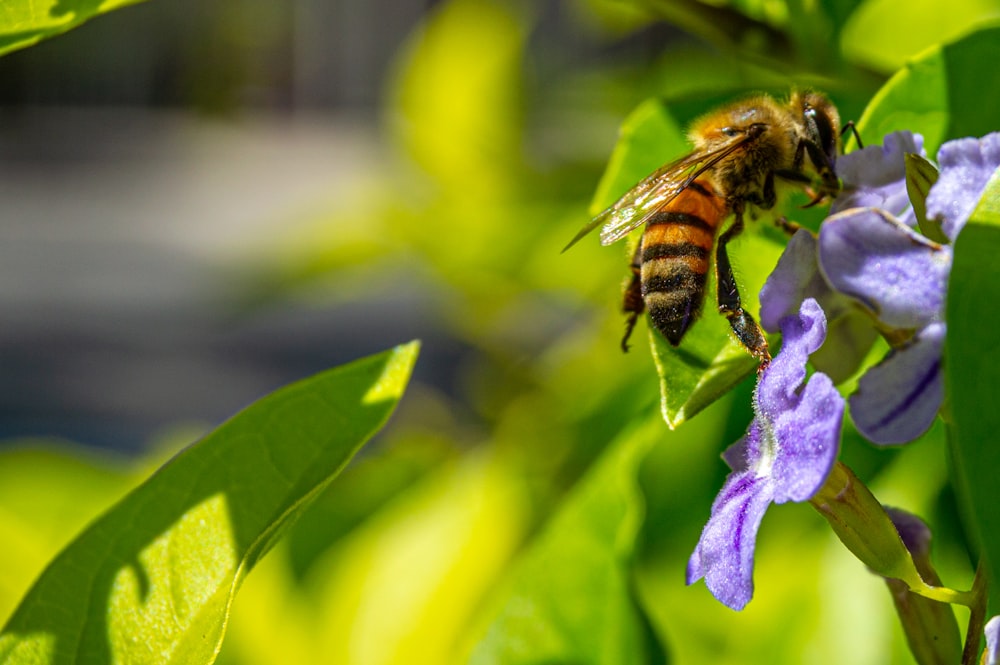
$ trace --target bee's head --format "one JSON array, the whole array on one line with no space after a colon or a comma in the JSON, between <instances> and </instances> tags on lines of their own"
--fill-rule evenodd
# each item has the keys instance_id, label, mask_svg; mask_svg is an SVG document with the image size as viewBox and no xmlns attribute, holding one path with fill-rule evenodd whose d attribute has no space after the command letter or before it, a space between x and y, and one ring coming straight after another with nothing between
<instances>
[{"instance_id":1,"label":"bee's head","mask_svg":"<svg viewBox=\"0 0 1000 665\"><path fill-rule=\"evenodd\" d=\"M840 148L840 118L836 108L824 95L813 92L797 93L793 93L792 104L801 114L802 125L807 153L819 176L821 191L820 196L834 196L839 192L840 186L835 170L836 161Z\"/></svg>"}]
</instances>

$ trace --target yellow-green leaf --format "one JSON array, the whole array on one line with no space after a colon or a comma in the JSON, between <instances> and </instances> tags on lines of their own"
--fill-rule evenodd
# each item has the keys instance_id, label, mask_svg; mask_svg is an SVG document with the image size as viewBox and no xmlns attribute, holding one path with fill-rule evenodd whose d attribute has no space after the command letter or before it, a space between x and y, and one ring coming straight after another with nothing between
<instances>
[{"instance_id":1,"label":"yellow-green leaf","mask_svg":"<svg viewBox=\"0 0 1000 665\"><path fill-rule=\"evenodd\" d=\"M29 592L0 634L0 663L211 663L218 652L232 599L244 576L290 523L338 473L365 441L383 425L403 393L418 351L415 342L328 371L275 392L252 405L177 456L97 520L54 559Z\"/></svg>"},{"instance_id":2,"label":"yellow-green leaf","mask_svg":"<svg viewBox=\"0 0 1000 665\"><path fill-rule=\"evenodd\" d=\"M5 0L0 7L0 55L32 45L42 40L67 31L101 14L141 1L137 0L46 0Z\"/></svg>"}]
</instances>

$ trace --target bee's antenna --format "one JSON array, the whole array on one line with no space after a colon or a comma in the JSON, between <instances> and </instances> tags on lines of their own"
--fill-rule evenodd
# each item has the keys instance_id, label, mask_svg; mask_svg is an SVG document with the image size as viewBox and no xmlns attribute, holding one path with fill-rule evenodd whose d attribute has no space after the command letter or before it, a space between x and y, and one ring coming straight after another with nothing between
<instances>
[{"instance_id":1,"label":"bee's antenna","mask_svg":"<svg viewBox=\"0 0 1000 665\"><path fill-rule=\"evenodd\" d=\"M840 133L842 138L844 134L845 134L850 130L854 137L858 147L861 150L864 146L862 140L853 120L847 122L842 129Z\"/></svg>"}]
</instances>

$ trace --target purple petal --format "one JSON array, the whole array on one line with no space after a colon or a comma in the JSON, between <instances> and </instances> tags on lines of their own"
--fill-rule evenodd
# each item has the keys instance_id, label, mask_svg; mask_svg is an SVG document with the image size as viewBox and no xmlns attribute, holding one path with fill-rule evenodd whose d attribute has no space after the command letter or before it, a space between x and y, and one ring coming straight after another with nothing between
<instances>
[{"instance_id":1,"label":"purple petal","mask_svg":"<svg viewBox=\"0 0 1000 665\"><path fill-rule=\"evenodd\" d=\"M916 515L900 509L886 506L885 509L908 551L916 557L924 557L929 556L930 546L932 535L930 529L924 521Z\"/></svg>"},{"instance_id":2,"label":"purple petal","mask_svg":"<svg viewBox=\"0 0 1000 665\"><path fill-rule=\"evenodd\" d=\"M951 264L951 250L928 240L883 211L869 208L861 208L846 211L828 218L821 228L819 238L819 258L821 269L831 285L842 293L858 300L884 324L896 329L915 329L941 319L944 295Z\"/></svg>"},{"instance_id":3,"label":"purple petal","mask_svg":"<svg viewBox=\"0 0 1000 665\"><path fill-rule=\"evenodd\" d=\"M782 345L780 352L764 372L758 384L755 396L755 408L758 418L773 423L782 412L793 410L798 405L800 398L797 394L806 375L806 365L809 355L821 346L826 336L826 319L822 309L816 301L810 298L803 302L798 315L786 317L781 321Z\"/></svg>"},{"instance_id":4,"label":"purple petal","mask_svg":"<svg viewBox=\"0 0 1000 665\"><path fill-rule=\"evenodd\" d=\"M938 153L940 172L939 180L930 190L926 203L928 217L941 221L942 230L949 239L954 240L974 210L989 179L1000 165L1000 133L992 133L980 139L968 138L951 141L942 145Z\"/></svg>"},{"instance_id":5,"label":"purple petal","mask_svg":"<svg viewBox=\"0 0 1000 665\"><path fill-rule=\"evenodd\" d=\"M686 576L686 584L692 584L703 577L711 593L722 603L735 610L741 610L753 596L753 567L756 536L763 516L772 499L772 485L766 477L758 477L751 471L730 473L712 508L712 514L689 561Z\"/></svg>"},{"instance_id":6,"label":"purple petal","mask_svg":"<svg viewBox=\"0 0 1000 665\"><path fill-rule=\"evenodd\" d=\"M738 472L747 470L760 457L760 442L762 433L759 421L755 418L751 423L745 436L730 446L723 452L722 457L732 470Z\"/></svg>"},{"instance_id":7,"label":"purple petal","mask_svg":"<svg viewBox=\"0 0 1000 665\"><path fill-rule=\"evenodd\" d=\"M877 207L894 214L910 227L917 223L908 198L905 181L905 153L913 153L924 155L922 136L906 131L891 133L883 138L883 146L870 146L838 158L836 167L844 185L843 193L835 199L831 206L831 214L856 207Z\"/></svg>"},{"instance_id":8,"label":"purple petal","mask_svg":"<svg viewBox=\"0 0 1000 665\"><path fill-rule=\"evenodd\" d=\"M810 379L801 395L800 402L793 411L781 413L774 425L774 435L778 443L771 476L774 486L774 501L778 503L809 500L820 488L829 474L838 454L844 408L844 400L826 375L816 372Z\"/></svg>"},{"instance_id":9,"label":"purple petal","mask_svg":"<svg viewBox=\"0 0 1000 665\"><path fill-rule=\"evenodd\" d=\"M828 377L816 372L803 389L808 357L824 342L826 321L823 311L815 299L804 300L797 316L785 317L781 322L783 345L781 351L761 376L754 399L755 417L746 435L723 454L733 470L712 506L711 516L689 561L686 578L688 585L702 578L714 596L732 609L741 610L752 598L755 539L763 516L772 501L802 501L812 496L823 483L836 457L844 404Z\"/></svg>"},{"instance_id":10,"label":"purple petal","mask_svg":"<svg viewBox=\"0 0 1000 665\"><path fill-rule=\"evenodd\" d=\"M946 329L945 323L933 323L917 333L906 347L893 351L879 364L869 369L859 381L858 389L849 399L853 420L859 431L867 438L877 444L900 444L913 440L925 432L934 421L943 399L943 382L941 370L941 355Z\"/></svg>"},{"instance_id":11,"label":"purple petal","mask_svg":"<svg viewBox=\"0 0 1000 665\"><path fill-rule=\"evenodd\" d=\"M1000 616L993 616L986 624L984 629L986 644L985 655L986 653L986 665L998 665L1000 662Z\"/></svg>"},{"instance_id":12,"label":"purple petal","mask_svg":"<svg viewBox=\"0 0 1000 665\"><path fill-rule=\"evenodd\" d=\"M782 318L798 313L801 303L810 296L821 302L828 298L833 297L835 293L826 282L819 270L817 254L817 240L808 230L801 229L790 239L775 268L768 277L760 292L760 322L763 328L769 332L778 332Z\"/></svg>"}]
</instances>

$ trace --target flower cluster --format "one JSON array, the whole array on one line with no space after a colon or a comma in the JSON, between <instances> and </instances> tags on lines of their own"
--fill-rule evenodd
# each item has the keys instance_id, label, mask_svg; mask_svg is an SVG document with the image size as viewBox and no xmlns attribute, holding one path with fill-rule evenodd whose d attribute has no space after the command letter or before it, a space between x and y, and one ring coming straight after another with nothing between
<instances>
[{"instance_id":1,"label":"flower cluster","mask_svg":"<svg viewBox=\"0 0 1000 665\"><path fill-rule=\"evenodd\" d=\"M816 238L802 230L795 236L761 293L763 327L775 332L777 319L794 310L805 296L817 298L833 321L856 314L858 307L868 312L893 349L878 365L867 370L849 401L853 421L861 433L877 444L901 444L915 439L932 425L943 399L941 356L946 330L944 313L945 295L952 262L952 245L932 241L915 230L918 219L907 195L905 154L922 154L922 138L904 131L886 137L885 146L872 146L843 157L837 162L845 187ZM944 144L939 152L940 178L926 197L926 217L939 227L947 241L954 241L977 203L988 180L1000 164L1000 134L992 134L980 140L964 139ZM865 355L873 338L857 333L858 327L845 326L834 344L842 375L848 374Z\"/></svg>"},{"instance_id":2,"label":"flower cluster","mask_svg":"<svg viewBox=\"0 0 1000 665\"><path fill-rule=\"evenodd\" d=\"M755 416L745 436L723 454L732 470L711 509L711 516L688 563L687 584L703 579L715 597L730 608L742 609L753 595L754 544L762 518L771 503L811 500L823 487L837 459L845 403L833 384L855 371L880 333L892 348L882 361L865 371L849 401L852 420L861 433L877 444L902 444L918 437L931 426L943 401L942 352L946 331L945 298L952 261L952 245L976 206L990 177L1000 166L1000 134L945 143L938 153L939 176L924 200L913 205L907 191L907 154L923 156L923 139L906 131L886 136L884 145L865 148L837 160L845 191L835 201L817 237L803 229L795 235L761 292L761 322L766 331L782 333L782 350L761 375L753 402ZM987 631L991 653L996 655L1000 621L993 621ZM918 232L918 228L936 230L937 242ZM807 381L806 363L810 360L817 369Z\"/></svg>"}]
</instances>

